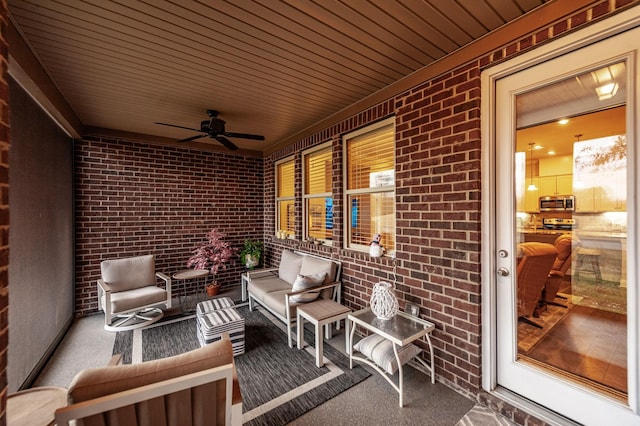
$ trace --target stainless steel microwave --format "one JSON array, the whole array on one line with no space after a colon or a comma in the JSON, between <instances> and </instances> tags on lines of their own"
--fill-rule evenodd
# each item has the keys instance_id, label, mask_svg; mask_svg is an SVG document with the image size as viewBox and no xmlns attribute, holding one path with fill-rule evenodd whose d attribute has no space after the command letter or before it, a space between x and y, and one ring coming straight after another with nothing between
<instances>
[{"instance_id":1,"label":"stainless steel microwave","mask_svg":"<svg viewBox=\"0 0 640 426\"><path fill-rule=\"evenodd\" d=\"M575 197L572 195L561 195L557 196L547 196L539 198L539 211L543 212L556 211L574 211L575 203Z\"/></svg>"}]
</instances>

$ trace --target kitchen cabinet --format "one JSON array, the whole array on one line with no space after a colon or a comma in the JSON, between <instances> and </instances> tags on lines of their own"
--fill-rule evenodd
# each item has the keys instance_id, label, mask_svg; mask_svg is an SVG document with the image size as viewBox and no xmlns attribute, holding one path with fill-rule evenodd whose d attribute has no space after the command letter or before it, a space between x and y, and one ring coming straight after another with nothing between
<instances>
[{"instance_id":1,"label":"kitchen cabinet","mask_svg":"<svg viewBox=\"0 0 640 426\"><path fill-rule=\"evenodd\" d=\"M574 183L573 193L575 197L575 212L595 212L594 189L594 182L595 174L581 174L579 180L577 178Z\"/></svg>"},{"instance_id":2,"label":"kitchen cabinet","mask_svg":"<svg viewBox=\"0 0 640 426\"><path fill-rule=\"evenodd\" d=\"M576 180L573 190L576 199L575 204L575 212L589 212L626 211L626 171L610 171L608 172L581 174L579 180Z\"/></svg>"},{"instance_id":3,"label":"kitchen cabinet","mask_svg":"<svg viewBox=\"0 0 640 426\"><path fill-rule=\"evenodd\" d=\"M533 212L539 212L539 205L538 201L540 196L540 186L538 177L534 177L533 179L529 178L526 181L524 191L524 209L518 211ZM532 191L527 189L532 182L538 189Z\"/></svg>"},{"instance_id":4,"label":"kitchen cabinet","mask_svg":"<svg viewBox=\"0 0 640 426\"><path fill-rule=\"evenodd\" d=\"M567 175L539 176L539 192L540 196L567 195L573 194L572 181L572 175L566 174Z\"/></svg>"},{"instance_id":5,"label":"kitchen cabinet","mask_svg":"<svg viewBox=\"0 0 640 426\"><path fill-rule=\"evenodd\" d=\"M594 207L596 211L626 211L626 173L623 171L611 171L607 172L602 172L598 174L598 183L594 185Z\"/></svg>"}]
</instances>

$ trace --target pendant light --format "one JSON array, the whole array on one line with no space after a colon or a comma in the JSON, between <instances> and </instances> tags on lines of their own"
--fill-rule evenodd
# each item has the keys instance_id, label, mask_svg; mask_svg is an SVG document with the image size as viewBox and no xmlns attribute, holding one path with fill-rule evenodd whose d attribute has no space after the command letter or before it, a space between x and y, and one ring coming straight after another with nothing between
<instances>
[{"instance_id":1,"label":"pendant light","mask_svg":"<svg viewBox=\"0 0 640 426\"><path fill-rule=\"evenodd\" d=\"M531 168L530 177L530 183L527 189L530 191L535 191L539 189L536 186L533 182L533 159L534 161L533 155L533 151L534 143L529 143L530 151L530 161L531 165L530 170Z\"/></svg>"}]
</instances>

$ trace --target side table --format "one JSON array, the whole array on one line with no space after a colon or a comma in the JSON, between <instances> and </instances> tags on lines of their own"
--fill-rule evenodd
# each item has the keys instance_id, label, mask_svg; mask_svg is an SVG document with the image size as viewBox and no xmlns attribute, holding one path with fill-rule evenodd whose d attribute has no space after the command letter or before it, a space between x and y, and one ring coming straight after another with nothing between
<instances>
[{"instance_id":1,"label":"side table","mask_svg":"<svg viewBox=\"0 0 640 426\"><path fill-rule=\"evenodd\" d=\"M172 279L177 280L184 281L203 278L203 292L204 290L204 284L206 284L206 278L209 274L209 270L190 269L186 269L177 272L172 275ZM185 308L185 302L181 301L183 311L187 311ZM186 294L184 297L187 298ZM194 308L195 311L195 305Z\"/></svg>"},{"instance_id":2,"label":"side table","mask_svg":"<svg viewBox=\"0 0 640 426\"><path fill-rule=\"evenodd\" d=\"M323 327L330 326L331 322L339 321L346 318L351 309L329 299L321 299L306 304L302 304L297 307L297 345L298 349L302 349L304 345L304 339L303 335L304 329L304 318L315 326L315 338L316 366L319 368L324 365L323 358ZM345 320L345 339L348 348L349 336L349 323ZM330 339L330 329L326 328L326 337Z\"/></svg>"},{"instance_id":3,"label":"side table","mask_svg":"<svg viewBox=\"0 0 640 426\"><path fill-rule=\"evenodd\" d=\"M430 338L430 334L435 328L435 324L399 311L393 318L386 320L378 319L369 307L356 312L348 314L347 320L353 323L347 347L350 359L350 369L354 360L365 363L373 368L384 377L399 394L399 406L403 407L403 363L398 353L404 347L425 336L429 348L430 356L430 365L426 364L419 356L414 358L430 372L432 385L435 381L435 369L433 348ZM361 357L353 355L353 337L357 325L391 342L396 362L398 374L398 383L397 385L379 364L365 356Z\"/></svg>"},{"instance_id":4,"label":"side table","mask_svg":"<svg viewBox=\"0 0 640 426\"><path fill-rule=\"evenodd\" d=\"M67 391L65 388L50 386L43 386L29 389L17 392L8 396L6 406L7 424L13 426L37 426L53 425L55 421L55 411L59 408L63 407L67 405Z\"/></svg>"}]
</instances>

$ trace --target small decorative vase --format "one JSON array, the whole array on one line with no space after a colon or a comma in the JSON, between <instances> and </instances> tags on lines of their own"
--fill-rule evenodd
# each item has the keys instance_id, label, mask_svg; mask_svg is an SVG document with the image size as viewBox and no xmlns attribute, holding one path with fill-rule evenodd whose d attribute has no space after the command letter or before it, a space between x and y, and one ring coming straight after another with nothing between
<instances>
[{"instance_id":1,"label":"small decorative vase","mask_svg":"<svg viewBox=\"0 0 640 426\"><path fill-rule=\"evenodd\" d=\"M257 256L248 254L246 255L245 256L245 267L248 269L252 269L259 265L259 259Z\"/></svg>"},{"instance_id":2,"label":"small decorative vase","mask_svg":"<svg viewBox=\"0 0 640 426\"><path fill-rule=\"evenodd\" d=\"M388 320L398 313L399 307L398 301L395 295L391 284L383 281L374 285L370 302L372 311L379 319Z\"/></svg>"}]
</instances>

